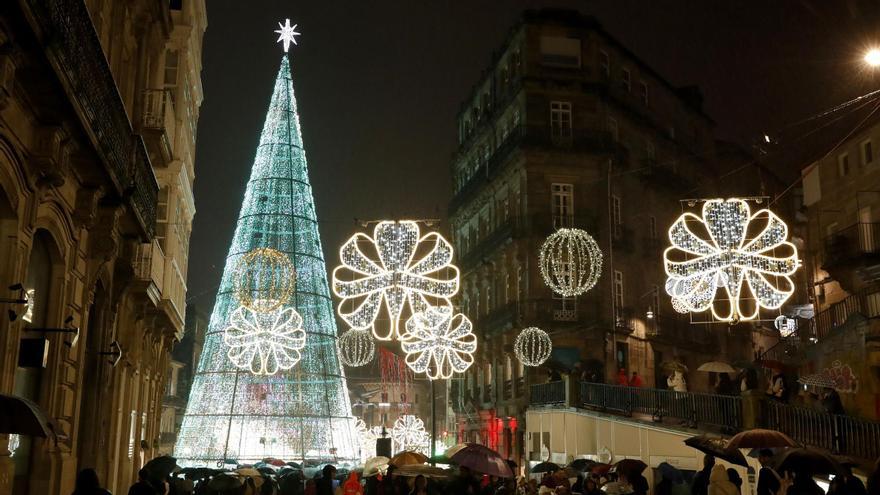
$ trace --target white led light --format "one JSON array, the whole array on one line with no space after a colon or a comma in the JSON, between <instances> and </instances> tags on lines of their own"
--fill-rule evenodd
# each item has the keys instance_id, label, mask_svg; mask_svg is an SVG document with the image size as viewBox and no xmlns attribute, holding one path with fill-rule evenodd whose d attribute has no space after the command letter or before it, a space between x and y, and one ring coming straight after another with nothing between
<instances>
[{"instance_id":1,"label":"white led light","mask_svg":"<svg viewBox=\"0 0 880 495\"><path fill-rule=\"evenodd\" d=\"M358 367L363 366L372 361L375 353L375 343L369 331L365 330L361 330L351 329L340 336L337 343L339 356L340 361L347 366L352 367Z\"/></svg>"},{"instance_id":2,"label":"white led light","mask_svg":"<svg viewBox=\"0 0 880 495\"><path fill-rule=\"evenodd\" d=\"M300 351L305 346L306 334L302 327L303 320L293 308L278 309L268 313L259 313L241 305L232 314L229 327L225 328L224 341L228 347L227 356L236 367L247 370L256 375L273 375L279 371L292 368L301 358Z\"/></svg>"},{"instance_id":3,"label":"white led light","mask_svg":"<svg viewBox=\"0 0 880 495\"><path fill-rule=\"evenodd\" d=\"M466 316L460 313L454 315L451 307L437 307L421 313L414 314L406 323L407 339L401 343L402 350L406 353L406 363L416 373L425 373L431 379L448 379L455 373L461 373L467 370L473 362L473 354L477 348L477 338L472 332L472 324Z\"/></svg>"},{"instance_id":4,"label":"white led light","mask_svg":"<svg viewBox=\"0 0 880 495\"><path fill-rule=\"evenodd\" d=\"M789 317L785 315L779 315L774 321L774 325L780 333L781 337L785 338L790 336L796 332L798 327L797 319Z\"/></svg>"},{"instance_id":5,"label":"white led light","mask_svg":"<svg viewBox=\"0 0 880 495\"><path fill-rule=\"evenodd\" d=\"M685 314L689 313L689 309L685 302L678 298L671 298L672 304L673 309L678 313Z\"/></svg>"},{"instance_id":6,"label":"white led light","mask_svg":"<svg viewBox=\"0 0 880 495\"><path fill-rule=\"evenodd\" d=\"M280 22L278 23L280 30L273 31L279 35L277 42L282 42L284 51L286 54L288 51L291 43L295 45L297 44L295 37L301 35L296 30L297 24L290 26L290 19L285 19L283 26Z\"/></svg>"},{"instance_id":7,"label":"white led light","mask_svg":"<svg viewBox=\"0 0 880 495\"><path fill-rule=\"evenodd\" d=\"M414 451L429 455L430 441L430 436L426 430L424 423L421 419L414 415L402 415L396 419L391 431L391 437L396 446L396 451Z\"/></svg>"},{"instance_id":8,"label":"white led light","mask_svg":"<svg viewBox=\"0 0 880 495\"><path fill-rule=\"evenodd\" d=\"M459 270L452 264L453 250L451 244L438 233L432 231L421 238L418 224L413 221L384 221L377 224L372 238L362 233L354 234L340 249L341 264L333 271L333 289L335 294L342 299L338 309L340 317L354 329L371 329L376 339L386 341L401 337L399 332L401 313L408 304L413 314L424 311L435 305L450 306L449 298L457 293L459 285ZM384 301L390 316L390 327L380 332L376 327L376 321ZM373 260L361 250L361 243L371 246L377 254L378 260ZM343 311L343 303L355 303L355 309L350 312ZM420 259L415 260L416 252L425 252Z\"/></svg>"},{"instance_id":9,"label":"white led light","mask_svg":"<svg viewBox=\"0 0 880 495\"><path fill-rule=\"evenodd\" d=\"M787 241L788 227L779 217L765 208L752 214L746 201L734 198L726 200L720 199L705 201L702 211L702 218L690 213L683 213L669 229L669 238L672 245L664 253L664 263L667 276L666 289L668 294L682 303L689 311L696 312L711 310L715 319L728 322L755 319L761 308L778 310L794 291L794 284L790 277L799 266L796 247ZM730 307L725 310L718 310L717 288L723 288ZM754 238L746 239L753 222L766 222L764 228ZM709 238L704 240L692 231L689 224L699 224L707 231ZM751 311L743 310L741 301L750 296L756 301ZM783 249L787 255L780 257L775 256L775 249Z\"/></svg>"},{"instance_id":10,"label":"white led light","mask_svg":"<svg viewBox=\"0 0 880 495\"><path fill-rule=\"evenodd\" d=\"M258 312L270 312L276 310L289 300L295 288L295 268L287 255L275 249L269 248L258 248L245 253L236 265L233 276L233 286L235 295L241 305Z\"/></svg>"},{"instance_id":11,"label":"white led light","mask_svg":"<svg viewBox=\"0 0 880 495\"><path fill-rule=\"evenodd\" d=\"M594 239L586 232L580 229L562 228L548 237L541 247L539 255L539 263L542 276L545 282L554 292L565 297L571 297L583 294L595 286L601 273L602 263L602 253Z\"/></svg>"},{"instance_id":12,"label":"white led light","mask_svg":"<svg viewBox=\"0 0 880 495\"><path fill-rule=\"evenodd\" d=\"M514 352L517 358L526 366L538 366L544 363L550 356L552 349L552 342L548 334L544 331L536 327L528 327L521 331L514 341Z\"/></svg>"}]
</instances>

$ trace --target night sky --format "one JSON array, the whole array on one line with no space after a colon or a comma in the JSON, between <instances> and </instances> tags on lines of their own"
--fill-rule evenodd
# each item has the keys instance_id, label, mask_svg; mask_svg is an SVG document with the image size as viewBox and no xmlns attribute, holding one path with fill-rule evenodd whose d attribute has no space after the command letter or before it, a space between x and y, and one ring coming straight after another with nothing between
<instances>
[{"instance_id":1,"label":"night sky","mask_svg":"<svg viewBox=\"0 0 880 495\"><path fill-rule=\"evenodd\" d=\"M573 8L596 16L609 32L675 85L699 85L704 94L706 111L717 123L718 136L747 144L764 134L880 86L880 72L874 78L862 68L860 57L867 46L880 43L880 9L876 0L778 0L756 1L689 0L525 1L518 0L266 1L209 0L203 59L204 98L198 128L195 189L196 209L188 281L190 300L209 313L229 246L282 53L273 31L287 17L300 26L299 46L291 48L292 70L325 254L331 267L338 262L337 246L359 227L353 219L443 217L451 192L449 165L456 143L456 113L523 9L546 7Z\"/></svg>"}]
</instances>

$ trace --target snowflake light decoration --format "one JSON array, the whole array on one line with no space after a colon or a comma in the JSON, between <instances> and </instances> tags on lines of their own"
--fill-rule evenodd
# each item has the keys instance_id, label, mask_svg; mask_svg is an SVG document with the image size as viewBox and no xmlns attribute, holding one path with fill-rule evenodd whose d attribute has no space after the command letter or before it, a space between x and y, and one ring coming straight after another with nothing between
<instances>
[{"instance_id":1,"label":"snowflake light decoration","mask_svg":"<svg viewBox=\"0 0 880 495\"><path fill-rule=\"evenodd\" d=\"M368 428L363 419L357 418L355 420L354 427L358 441L361 447L361 458L366 459L375 456L376 439L380 437L376 435L375 428Z\"/></svg>"},{"instance_id":2,"label":"snowflake light decoration","mask_svg":"<svg viewBox=\"0 0 880 495\"><path fill-rule=\"evenodd\" d=\"M728 322L755 319L761 308L778 310L794 291L794 284L790 277L799 266L796 247L788 241L788 226L768 208L753 213L745 200L735 198L726 200L718 199L706 201L702 209L702 218L688 212L681 215L669 229L669 238L672 245L664 253L664 261L667 277L666 289L669 295L678 300L691 312L710 311L716 320ZM708 239L703 239L691 230L692 223L701 226L708 233ZM743 308L743 300L750 296L754 299L754 308ZM764 223L764 228L750 239L749 232ZM720 287L728 297L717 299L715 294ZM778 248L786 253L782 258L775 255ZM724 307L722 300L729 301L728 307Z\"/></svg>"},{"instance_id":3,"label":"snowflake light decoration","mask_svg":"<svg viewBox=\"0 0 880 495\"><path fill-rule=\"evenodd\" d=\"M350 367L358 367L363 366L372 361L375 353L375 344L368 330L361 330L351 329L343 334L337 341L339 358L342 363Z\"/></svg>"},{"instance_id":4,"label":"snowflake light decoration","mask_svg":"<svg viewBox=\"0 0 880 495\"><path fill-rule=\"evenodd\" d=\"M354 329L364 329L371 328L375 339L386 341L401 337L399 331L401 315L405 306L409 306L413 314L427 310L431 306L451 306L449 299L457 293L459 286L459 270L452 264L453 250L451 244L438 233L431 232L421 237L419 227L415 221L383 221L376 225L372 238L362 233L354 234L340 249L341 264L333 271L333 289L335 294L342 299L338 309L340 317ZM387 330L378 330L375 324L384 301L390 316L390 324ZM361 245L367 245L375 250L378 260L374 261L362 251ZM344 312L342 305L349 302L357 306L350 312ZM417 253L423 253L419 259L414 259Z\"/></svg>"},{"instance_id":5,"label":"snowflake light decoration","mask_svg":"<svg viewBox=\"0 0 880 495\"><path fill-rule=\"evenodd\" d=\"M296 30L298 24L290 25L290 19L286 19L283 25L279 22L278 24L280 29L273 32L279 34L278 42L282 42L284 51L286 54L288 51L291 43L295 45L297 44L295 37L301 35Z\"/></svg>"},{"instance_id":6,"label":"snowflake light decoration","mask_svg":"<svg viewBox=\"0 0 880 495\"><path fill-rule=\"evenodd\" d=\"M279 309L266 313L257 312L241 305L232 314L229 325L225 330L224 341L228 347L227 356L236 367L247 370L256 375L273 375L279 371L292 368L301 358L300 350L305 346L306 334L302 327L303 321L301 317L293 308Z\"/></svg>"},{"instance_id":7,"label":"snowflake light decoration","mask_svg":"<svg viewBox=\"0 0 880 495\"><path fill-rule=\"evenodd\" d=\"M539 264L542 276L545 282L554 292L565 297L573 297L583 294L595 286L601 273L602 261L602 253L595 240L586 232L580 229L568 228L562 228L548 237L541 247L539 255Z\"/></svg>"},{"instance_id":8,"label":"snowflake light decoration","mask_svg":"<svg viewBox=\"0 0 880 495\"><path fill-rule=\"evenodd\" d=\"M406 353L406 364L416 373L426 373L429 379L448 379L455 373L461 373L467 370L473 362L473 354L477 348L477 339L472 330L472 324L466 316L460 313L454 315L451 307L438 307L414 315L406 322L407 340L401 343L402 350Z\"/></svg>"},{"instance_id":9,"label":"snowflake light decoration","mask_svg":"<svg viewBox=\"0 0 880 495\"><path fill-rule=\"evenodd\" d=\"M234 293L240 304L255 311L267 313L276 310L289 300L295 288L295 269L288 255L271 248L258 248L244 254L236 265L233 275L233 287Z\"/></svg>"},{"instance_id":10,"label":"snowflake light decoration","mask_svg":"<svg viewBox=\"0 0 880 495\"><path fill-rule=\"evenodd\" d=\"M425 429L424 423L421 419L414 415L402 415L396 419L391 431L391 437L396 445L398 451L406 450L420 452L427 455L428 448L430 444L430 436Z\"/></svg>"},{"instance_id":11,"label":"snowflake light decoration","mask_svg":"<svg viewBox=\"0 0 880 495\"><path fill-rule=\"evenodd\" d=\"M552 342L548 334L544 331L536 327L528 327L521 331L514 341L514 353L523 365L532 367L541 365L549 358L552 351Z\"/></svg>"}]
</instances>

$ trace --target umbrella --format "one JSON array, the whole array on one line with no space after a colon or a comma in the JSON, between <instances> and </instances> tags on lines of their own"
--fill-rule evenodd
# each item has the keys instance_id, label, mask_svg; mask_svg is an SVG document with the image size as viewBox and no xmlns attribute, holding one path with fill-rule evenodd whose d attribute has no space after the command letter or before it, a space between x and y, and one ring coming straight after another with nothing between
<instances>
[{"instance_id":1,"label":"umbrella","mask_svg":"<svg viewBox=\"0 0 880 495\"><path fill-rule=\"evenodd\" d=\"M450 475L448 471L437 467L426 465L408 465L394 471L395 474L399 476L410 477L415 477L421 475L427 478L440 479L448 478Z\"/></svg>"},{"instance_id":2,"label":"umbrella","mask_svg":"<svg viewBox=\"0 0 880 495\"><path fill-rule=\"evenodd\" d=\"M834 380L826 374L822 373L818 373L799 377L798 382L804 385L825 388L834 388L835 384Z\"/></svg>"},{"instance_id":3,"label":"umbrella","mask_svg":"<svg viewBox=\"0 0 880 495\"><path fill-rule=\"evenodd\" d=\"M599 462L589 459L574 459L569 465L569 467L577 471L583 472L588 471L595 465Z\"/></svg>"},{"instance_id":4,"label":"umbrella","mask_svg":"<svg viewBox=\"0 0 880 495\"><path fill-rule=\"evenodd\" d=\"M210 480L207 485L209 489L221 492L239 489L243 486L242 480L238 476L233 473L221 473Z\"/></svg>"},{"instance_id":5,"label":"umbrella","mask_svg":"<svg viewBox=\"0 0 880 495\"><path fill-rule=\"evenodd\" d=\"M54 427L41 407L31 400L17 396L0 394L0 429L0 433L27 435L46 438L55 438Z\"/></svg>"},{"instance_id":6,"label":"umbrella","mask_svg":"<svg viewBox=\"0 0 880 495\"><path fill-rule=\"evenodd\" d=\"M689 438L684 441L685 444L701 452L740 466L748 467L748 463L740 450L729 448L727 440L718 436L704 434Z\"/></svg>"},{"instance_id":7,"label":"umbrella","mask_svg":"<svg viewBox=\"0 0 880 495\"><path fill-rule=\"evenodd\" d=\"M292 462L287 462L286 465L291 467L295 469L302 469L302 466L298 463L294 462L290 461Z\"/></svg>"},{"instance_id":8,"label":"umbrella","mask_svg":"<svg viewBox=\"0 0 880 495\"><path fill-rule=\"evenodd\" d=\"M396 454L387 462L390 464L399 467L412 464L424 464L429 459L423 454L412 451L404 451Z\"/></svg>"},{"instance_id":9,"label":"umbrella","mask_svg":"<svg viewBox=\"0 0 880 495\"><path fill-rule=\"evenodd\" d=\"M683 475L681 471L667 462L663 462L658 465L658 469L663 477L670 480L674 483L679 483L683 482Z\"/></svg>"},{"instance_id":10,"label":"umbrella","mask_svg":"<svg viewBox=\"0 0 880 495\"><path fill-rule=\"evenodd\" d=\"M607 474L610 470L612 466L609 464L601 463L597 463L591 468L591 472L596 475L603 476Z\"/></svg>"},{"instance_id":11,"label":"umbrella","mask_svg":"<svg viewBox=\"0 0 880 495\"><path fill-rule=\"evenodd\" d=\"M443 454L447 460L451 458L454 454L463 449L469 445L466 443L459 443L447 449Z\"/></svg>"},{"instance_id":12,"label":"umbrella","mask_svg":"<svg viewBox=\"0 0 880 495\"><path fill-rule=\"evenodd\" d=\"M632 486L628 483L618 481L606 483L601 489L602 491L607 493L610 495L621 495L630 494L634 493Z\"/></svg>"},{"instance_id":13,"label":"umbrella","mask_svg":"<svg viewBox=\"0 0 880 495\"><path fill-rule=\"evenodd\" d=\"M222 472L221 470L203 467L189 467L181 469L180 473L190 480L197 480L207 478L213 476Z\"/></svg>"},{"instance_id":14,"label":"umbrella","mask_svg":"<svg viewBox=\"0 0 880 495\"><path fill-rule=\"evenodd\" d=\"M390 460L388 457L380 456L368 458L364 464L363 473L364 477L374 476L386 470Z\"/></svg>"},{"instance_id":15,"label":"umbrella","mask_svg":"<svg viewBox=\"0 0 880 495\"><path fill-rule=\"evenodd\" d=\"M723 362L717 361L712 361L703 364L697 368L698 371L721 373L735 373L736 369L729 364Z\"/></svg>"},{"instance_id":16,"label":"umbrella","mask_svg":"<svg viewBox=\"0 0 880 495\"><path fill-rule=\"evenodd\" d=\"M758 429L754 429L737 433L728 443L728 448L732 449L749 448L798 447L797 443L785 434L774 430Z\"/></svg>"},{"instance_id":17,"label":"umbrella","mask_svg":"<svg viewBox=\"0 0 880 495\"><path fill-rule=\"evenodd\" d=\"M676 361L668 361L661 364L661 367L666 370L678 371L685 372L685 373L689 371L686 365L680 362Z\"/></svg>"},{"instance_id":18,"label":"umbrella","mask_svg":"<svg viewBox=\"0 0 880 495\"><path fill-rule=\"evenodd\" d=\"M840 465L829 455L817 450L809 448L794 448L783 451L778 458L776 464L776 471L780 473L789 472L805 472L812 475L827 474L838 474L841 470Z\"/></svg>"},{"instance_id":19,"label":"umbrella","mask_svg":"<svg viewBox=\"0 0 880 495\"><path fill-rule=\"evenodd\" d=\"M449 459L460 466L466 467L476 472L496 476L503 478L509 478L513 477L513 473L506 460L499 454L495 451L482 445L472 443L454 453Z\"/></svg>"},{"instance_id":20,"label":"umbrella","mask_svg":"<svg viewBox=\"0 0 880 495\"><path fill-rule=\"evenodd\" d=\"M640 460L636 459L623 459L615 464L614 468L616 472L622 474L628 478L630 478L642 473L647 468L647 464Z\"/></svg>"},{"instance_id":21,"label":"umbrella","mask_svg":"<svg viewBox=\"0 0 880 495\"><path fill-rule=\"evenodd\" d=\"M554 463L548 462L541 462L529 470L530 473L534 473L555 472L559 470L560 466Z\"/></svg>"},{"instance_id":22,"label":"umbrella","mask_svg":"<svg viewBox=\"0 0 880 495\"><path fill-rule=\"evenodd\" d=\"M171 473L178 469L176 462L176 458L166 455L153 458L142 467L150 473L152 477L158 480L164 480L168 478Z\"/></svg>"}]
</instances>

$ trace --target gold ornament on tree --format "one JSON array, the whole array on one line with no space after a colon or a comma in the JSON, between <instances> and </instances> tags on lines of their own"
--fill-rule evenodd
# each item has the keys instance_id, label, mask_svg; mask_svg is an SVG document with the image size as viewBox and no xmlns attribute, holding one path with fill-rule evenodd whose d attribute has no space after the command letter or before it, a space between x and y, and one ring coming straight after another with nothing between
<instances>
[{"instance_id":1,"label":"gold ornament on tree","mask_svg":"<svg viewBox=\"0 0 880 495\"><path fill-rule=\"evenodd\" d=\"M288 256L280 251L270 248L258 248L246 253L239 261L236 267L233 278L233 285L234 293L241 305L251 310L262 313L271 312L279 308L291 298L295 288L295 269Z\"/></svg>"}]
</instances>

